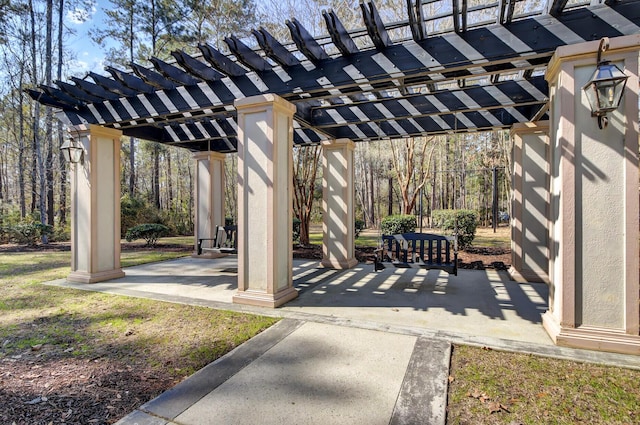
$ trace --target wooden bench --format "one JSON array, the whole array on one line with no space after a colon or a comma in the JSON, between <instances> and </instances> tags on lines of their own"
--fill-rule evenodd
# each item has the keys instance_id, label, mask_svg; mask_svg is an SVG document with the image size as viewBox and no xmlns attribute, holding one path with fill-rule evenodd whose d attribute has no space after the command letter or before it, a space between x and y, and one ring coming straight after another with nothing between
<instances>
[{"instance_id":1,"label":"wooden bench","mask_svg":"<svg viewBox=\"0 0 640 425\"><path fill-rule=\"evenodd\" d=\"M385 268L383 263L387 262L398 268L413 268L440 269L457 276L457 237L423 233L403 233L405 234L387 235L382 235L382 247L376 250L374 264L375 272Z\"/></svg>"},{"instance_id":2,"label":"wooden bench","mask_svg":"<svg viewBox=\"0 0 640 425\"><path fill-rule=\"evenodd\" d=\"M204 252L235 254L237 253L237 225L221 226L217 225L214 238L199 238L197 245L197 255L200 255Z\"/></svg>"}]
</instances>

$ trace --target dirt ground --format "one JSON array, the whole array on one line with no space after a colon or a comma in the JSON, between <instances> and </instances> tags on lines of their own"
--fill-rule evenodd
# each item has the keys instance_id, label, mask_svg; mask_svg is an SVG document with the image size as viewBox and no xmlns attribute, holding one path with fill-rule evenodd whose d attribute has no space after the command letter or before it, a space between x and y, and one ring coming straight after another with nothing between
<instances>
[{"instance_id":1,"label":"dirt ground","mask_svg":"<svg viewBox=\"0 0 640 425\"><path fill-rule=\"evenodd\" d=\"M90 424L112 424L142 404L175 385L177 381L168 373L145 363L143 358L136 364L110 356L87 359L76 358L54 347L45 346L28 349L21 353L0 357L0 423L9 425ZM475 248L459 254L459 263L462 268L504 267L509 264L510 254L507 250L483 248ZM29 252L66 251L70 249L69 243L53 243L46 246L30 246L0 245L0 252ZM322 259L322 248L318 244L310 247L294 247L294 258ZM357 247L356 257L363 262L370 261L374 248ZM191 251L193 247L181 245L162 245L156 248L145 249L174 251L178 250ZM123 244L122 251L141 250L140 244Z\"/></svg>"}]
</instances>

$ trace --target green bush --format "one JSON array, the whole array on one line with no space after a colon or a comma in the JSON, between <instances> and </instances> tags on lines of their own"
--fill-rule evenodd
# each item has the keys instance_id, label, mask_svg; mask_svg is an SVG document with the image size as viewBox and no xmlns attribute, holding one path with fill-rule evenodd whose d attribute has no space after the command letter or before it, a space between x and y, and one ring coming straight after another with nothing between
<instances>
[{"instance_id":1,"label":"green bush","mask_svg":"<svg viewBox=\"0 0 640 425\"><path fill-rule=\"evenodd\" d=\"M365 227L365 223L364 220L358 219L357 220L356 218L354 227L355 231L355 238L358 238L361 232Z\"/></svg>"},{"instance_id":2,"label":"green bush","mask_svg":"<svg viewBox=\"0 0 640 425\"><path fill-rule=\"evenodd\" d=\"M472 210L433 210L432 217L433 226L438 228L447 233L454 235L457 230L458 248L465 249L471 245L475 237L476 230L478 223L478 216L476 212Z\"/></svg>"},{"instance_id":3,"label":"green bush","mask_svg":"<svg viewBox=\"0 0 640 425\"><path fill-rule=\"evenodd\" d=\"M6 232L8 235L8 240L20 244L25 244L34 245L44 236L49 237L53 231L53 226L37 222L26 221L17 224L11 225L6 228Z\"/></svg>"},{"instance_id":4,"label":"green bush","mask_svg":"<svg viewBox=\"0 0 640 425\"><path fill-rule=\"evenodd\" d=\"M7 226L0 226L0 244L4 244L9 243L10 234L9 231L9 227Z\"/></svg>"},{"instance_id":5,"label":"green bush","mask_svg":"<svg viewBox=\"0 0 640 425\"><path fill-rule=\"evenodd\" d=\"M146 242L146 246L156 246L157 240L160 237L167 235L170 232L168 227L158 223L145 223L133 227L127 230L126 235L126 240L129 242L139 239L145 239Z\"/></svg>"},{"instance_id":6,"label":"green bush","mask_svg":"<svg viewBox=\"0 0 640 425\"><path fill-rule=\"evenodd\" d=\"M382 234L387 235L399 234L404 233L414 232L417 224L415 215L392 215L386 217L382 219L381 224L381 230Z\"/></svg>"},{"instance_id":7,"label":"green bush","mask_svg":"<svg viewBox=\"0 0 640 425\"><path fill-rule=\"evenodd\" d=\"M300 239L300 234L301 220L296 217L293 217L293 221L292 226L293 231L292 233L293 237L292 238L294 243L299 243Z\"/></svg>"},{"instance_id":8,"label":"green bush","mask_svg":"<svg viewBox=\"0 0 640 425\"><path fill-rule=\"evenodd\" d=\"M121 227L123 234L120 235L126 237L125 229L130 229L136 226L146 223L155 223L166 224L159 211L154 207L148 204L148 202L141 198L135 197L134 198L127 194L121 197Z\"/></svg>"}]
</instances>

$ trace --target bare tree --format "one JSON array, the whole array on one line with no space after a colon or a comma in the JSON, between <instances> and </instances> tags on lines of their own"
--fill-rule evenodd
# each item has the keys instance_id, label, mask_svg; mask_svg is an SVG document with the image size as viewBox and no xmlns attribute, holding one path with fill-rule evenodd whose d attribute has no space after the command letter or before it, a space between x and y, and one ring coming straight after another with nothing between
<instances>
[{"instance_id":1,"label":"bare tree","mask_svg":"<svg viewBox=\"0 0 640 425\"><path fill-rule=\"evenodd\" d=\"M429 180L430 176L429 166L434 149L433 138L420 137L418 138L407 138L398 140L391 143L392 161L394 171L400 187L400 193L402 200L402 214L411 214L415 207L417 198L421 190Z\"/></svg>"},{"instance_id":2,"label":"bare tree","mask_svg":"<svg viewBox=\"0 0 640 425\"><path fill-rule=\"evenodd\" d=\"M294 206L293 204L294 215L301 221L300 226L300 245L309 245L309 229L316 185L316 180L321 153L321 146L306 146L294 148L293 157L293 174Z\"/></svg>"}]
</instances>

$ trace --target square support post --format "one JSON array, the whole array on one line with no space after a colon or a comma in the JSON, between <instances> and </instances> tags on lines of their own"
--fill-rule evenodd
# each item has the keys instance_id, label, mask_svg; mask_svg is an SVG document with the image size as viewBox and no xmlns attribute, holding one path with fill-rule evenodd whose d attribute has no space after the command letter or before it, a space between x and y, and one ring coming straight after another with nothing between
<instances>
[{"instance_id":1,"label":"square support post","mask_svg":"<svg viewBox=\"0 0 640 425\"><path fill-rule=\"evenodd\" d=\"M620 107L608 114L609 126L599 130L596 118L592 116L583 88L596 67L597 41L562 47L557 50L549 65L546 77L550 87L551 198L551 247L549 311L543 315L543 326L558 345L640 355L639 317L639 266L638 129L638 78L640 35L611 38L609 48L603 55L603 59L612 61L629 76Z\"/></svg>"},{"instance_id":2,"label":"square support post","mask_svg":"<svg viewBox=\"0 0 640 425\"><path fill-rule=\"evenodd\" d=\"M276 95L268 94L241 99L234 102L238 115L238 292L233 298L233 303L277 307L296 297L297 293L292 282L292 170L293 118L295 106Z\"/></svg>"},{"instance_id":3,"label":"square support post","mask_svg":"<svg viewBox=\"0 0 640 425\"><path fill-rule=\"evenodd\" d=\"M72 282L91 283L123 277L124 273L121 268L120 259L121 246L120 241L121 224L120 209L120 131L95 125L73 127L70 131L71 135L84 148L84 159L81 163L71 164L71 272L67 279Z\"/></svg>"},{"instance_id":4,"label":"square support post","mask_svg":"<svg viewBox=\"0 0 640 425\"><path fill-rule=\"evenodd\" d=\"M355 256L354 211L354 152L355 146L354 142L348 139L322 141L323 157L323 199L322 203L323 221L323 256L322 265L327 268L346 269L354 267L357 263Z\"/></svg>"},{"instance_id":5,"label":"square support post","mask_svg":"<svg viewBox=\"0 0 640 425\"><path fill-rule=\"evenodd\" d=\"M200 152L193 155L196 165L196 176L195 199L196 208L195 221L194 249L197 249L198 238L214 238L216 225L225 225L225 172L224 168L225 154L214 152ZM219 256L212 254L207 254L207 256Z\"/></svg>"},{"instance_id":6,"label":"square support post","mask_svg":"<svg viewBox=\"0 0 640 425\"><path fill-rule=\"evenodd\" d=\"M512 266L510 273L518 280L523 279L530 282L548 282L549 258L549 193L550 181L548 120L534 123L520 123L513 126L511 130L511 135L513 142L513 161L512 186L513 190L511 231L512 239L511 245L512 259Z\"/></svg>"}]
</instances>

